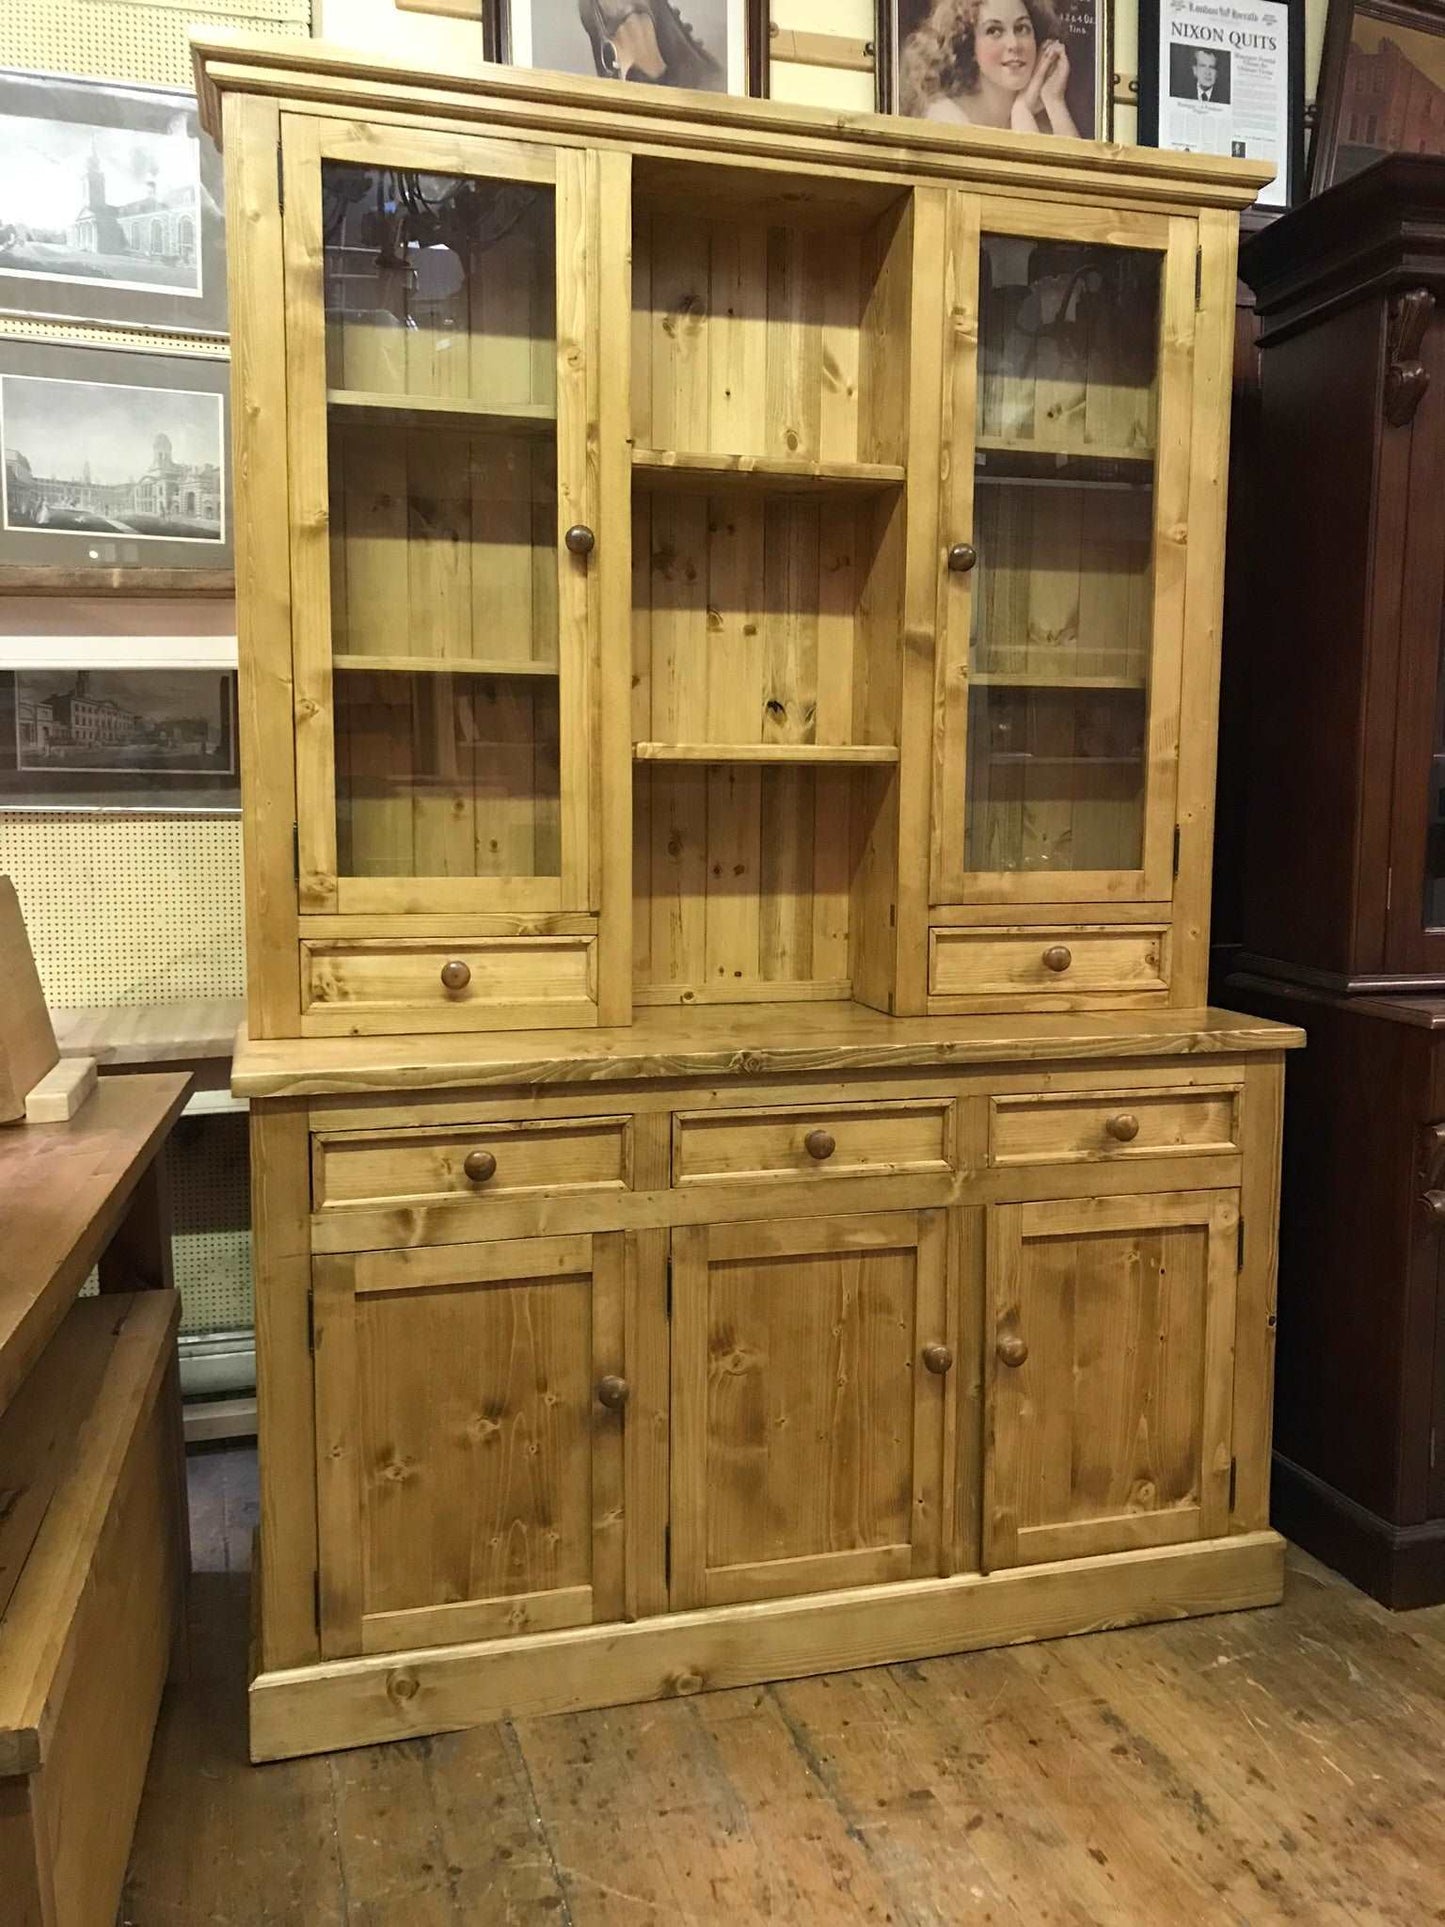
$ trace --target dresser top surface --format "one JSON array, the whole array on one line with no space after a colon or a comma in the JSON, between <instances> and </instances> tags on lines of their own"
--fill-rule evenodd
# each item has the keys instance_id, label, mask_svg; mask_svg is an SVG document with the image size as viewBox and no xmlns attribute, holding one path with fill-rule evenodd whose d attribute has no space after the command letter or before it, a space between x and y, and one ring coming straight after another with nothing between
<instances>
[{"instance_id":1,"label":"dresser top surface","mask_svg":"<svg viewBox=\"0 0 1445 1927\"><path fill-rule=\"evenodd\" d=\"M934 1069L977 1065L1280 1052L1304 1044L1304 1032L1289 1025L1215 1009L940 1018L894 1018L855 1004L791 1004L653 1010L626 1027L318 1039L251 1040L243 1027L237 1039L232 1088L239 1095L258 1098L473 1086L521 1086L705 1077Z\"/></svg>"}]
</instances>

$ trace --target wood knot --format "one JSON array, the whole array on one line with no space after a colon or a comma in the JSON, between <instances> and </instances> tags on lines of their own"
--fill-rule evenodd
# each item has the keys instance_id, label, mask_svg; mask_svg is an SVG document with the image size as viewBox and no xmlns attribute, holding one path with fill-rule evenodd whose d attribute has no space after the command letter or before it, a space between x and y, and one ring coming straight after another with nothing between
<instances>
[{"instance_id":1,"label":"wood knot","mask_svg":"<svg viewBox=\"0 0 1445 1927\"><path fill-rule=\"evenodd\" d=\"M392 1701L401 1705L405 1705L415 1698L420 1689L420 1682L416 1673L409 1669L402 1669L388 1675L386 1686L388 1696Z\"/></svg>"},{"instance_id":2,"label":"wood knot","mask_svg":"<svg viewBox=\"0 0 1445 1927\"><path fill-rule=\"evenodd\" d=\"M689 1696L703 1690L705 1680L701 1674L691 1669L684 1669L667 1676L665 1683L665 1694L672 1696Z\"/></svg>"}]
</instances>

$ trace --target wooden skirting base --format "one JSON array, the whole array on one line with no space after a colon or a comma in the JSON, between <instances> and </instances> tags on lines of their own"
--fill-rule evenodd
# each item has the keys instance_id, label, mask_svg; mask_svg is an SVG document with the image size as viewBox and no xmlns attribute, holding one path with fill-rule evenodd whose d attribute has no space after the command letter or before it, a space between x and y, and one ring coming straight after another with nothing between
<instances>
[{"instance_id":1,"label":"wooden skirting base","mask_svg":"<svg viewBox=\"0 0 1445 1927\"><path fill-rule=\"evenodd\" d=\"M1271 1530L1198 1544L1096 1557L981 1575L914 1582L671 1615L635 1622L399 1654L349 1659L256 1675L250 1687L251 1751L256 1762L426 1735L509 1718L568 1712L1169 1619L1278 1603L1283 1593L1283 1540Z\"/></svg>"},{"instance_id":2,"label":"wooden skirting base","mask_svg":"<svg viewBox=\"0 0 1445 1927\"><path fill-rule=\"evenodd\" d=\"M1379 1515L1282 1454L1275 1454L1270 1514L1284 1533L1385 1605L1398 1611L1445 1603L1445 1519L1402 1527Z\"/></svg>"}]
</instances>

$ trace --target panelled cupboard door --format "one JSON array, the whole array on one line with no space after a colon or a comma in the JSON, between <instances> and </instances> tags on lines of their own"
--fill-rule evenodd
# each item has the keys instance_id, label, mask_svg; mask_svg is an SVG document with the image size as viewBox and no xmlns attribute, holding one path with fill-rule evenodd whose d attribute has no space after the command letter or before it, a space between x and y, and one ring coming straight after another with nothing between
<instances>
[{"instance_id":1,"label":"panelled cupboard door","mask_svg":"<svg viewBox=\"0 0 1445 1927\"><path fill-rule=\"evenodd\" d=\"M580 150L289 114L282 116L300 910L346 914L577 912L596 910L588 844L594 654L588 576L596 522L587 451L596 434L595 167Z\"/></svg>"},{"instance_id":2,"label":"panelled cupboard door","mask_svg":"<svg viewBox=\"0 0 1445 1927\"><path fill-rule=\"evenodd\" d=\"M988 1227L984 1538L986 1570L1217 1537L1228 1531L1238 1214L1236 1194L1210 1191L1046 1202L992 1207Z\"/></svg>"},{"instance_id":3,"label":"panelled cupboard door","mask_svg":"<svg viewBox=\"0 0 1445 1927\"><path fill-rule=\"evenodd\" d=\"M1192 415L1197 223L1184 216L1019 202L958 192L951 196L947 261L947 348L939 584L938 731L930 899L939 904L1011 905L1168 901L1172 894Z\"/></svg>"},{"instance_id":4,"label":"panelled cupboard door","mask_svg":"<svg viewBox=\"0 0 1445 1927\"><path fill-rule=\"evenodd\" d=\"M623 1617L624 1234L616 1233L366 1253L313 1261L321 1644L325 1656L390 1651L583 1625Z\"/></svg>"},{"instance_id":5,"label":"panelled cupboard door","mask_svg":"<svg viewBox=\"0 0 1445 1927\"><path fill-rule=\"evenodd\" d=\"M946 1213L924 1211L681 1228L673 1232L671 1602L675 1609L718 1605L933 1575L940 1570L945 1399L948 1391Z\"/></svg>"}]
</instances>

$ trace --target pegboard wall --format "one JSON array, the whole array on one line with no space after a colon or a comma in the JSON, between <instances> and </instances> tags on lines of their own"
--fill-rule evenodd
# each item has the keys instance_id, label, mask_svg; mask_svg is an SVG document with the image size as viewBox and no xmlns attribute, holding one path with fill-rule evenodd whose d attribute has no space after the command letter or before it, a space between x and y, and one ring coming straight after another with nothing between
<instances>
[{"instance_id":1,"label":"pegboard wall","mask_svg":"<svg viewBox=\"0 0 1445 1927\"><path fill-rule=\"evenodd\" d=\"M246 1117L223 1115L178 1121L165 1152L172 1199L174 1275L182 1300L182 1332L199 1333L248 1329L253 1321Z\"/></svg>"},{"instance_id":2,"label":"pegboard wall","mask_svg":"<svg viewBox=\"0 0 1445 1927\"><path fill-rule=\"evenodd\" d=\"M241 821L239 816L139 813L0 811L0 873L13 877L48 1002L54 1007L127 1005L244 996L241 878Z\"/></svg>"},{"instance_id":3,"label":"pegboard wall","mask_svg":"<svg viewBox=\"0 0 1445 1927\"><path fill-rule=\"evenodd\" d=\"M0 65L99 78L191 87L193 81L187 34L192 25L221 26L309 34L310 0L227 0L217 7L200 0L18 0L6 0L0 11Z\"/></svg>"}]
</instances>

